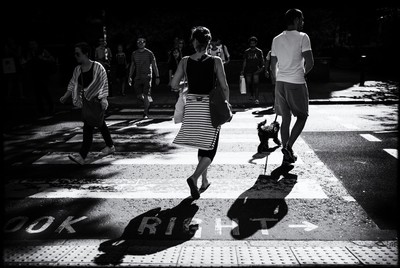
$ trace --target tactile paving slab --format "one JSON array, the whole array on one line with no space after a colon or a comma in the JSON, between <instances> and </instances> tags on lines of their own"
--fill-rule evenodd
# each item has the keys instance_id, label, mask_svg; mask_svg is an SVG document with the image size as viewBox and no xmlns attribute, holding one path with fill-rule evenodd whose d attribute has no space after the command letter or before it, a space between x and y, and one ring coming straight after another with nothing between
<instances>
[{"instance_id":1,"label":"tactile paving slab","mask_svg":"<svg viewBox=\"0 0 400 268\"><path fill-rule=\"evenodd\" d=\"M258 265L299 265L294 255L289 247L237 247L238 263L240 265L251 265L249 266Z\"/></svg>"},{"instance_id":2,"label":"tactile paving slab","mask_svg":"<svg viewBox=\"0 0 400 268\"><path fill-rule=\"evenodd\" d=\"M394 247L367 247L356 246L352 247L348 247L348 250L356 256L363 264L368 265L398 265L398 249Z\"/></svg>"},{"instance_id":3,"label":"tactile paving slab","mask_svg":"<svg viewBox=\"0 0 400 268\"><path fill-rule=\"evenodd\" d=\"M152 266L168 267L173 266L197 267L258 266L321 266L325 265L336 266L352 265L361 266L379 265L384 266L398 266L398 254L396 246L335 246L292 246L288 245L280 247L269 246L227 245L218 246L201 243L194 245L161 246L131 245L103 246L99 244L83 245L29 246L9 246L3 250L3 258L5 266L38 266L43 267L66 266Z\"/></svg>"},{"instance_id":4,"label":"tactile paving slab","mask_svg":"<svg viewBox=\"0 0 400 268\"><path fill-rule=\"evenodd\" d=\"M45 246L41 247L35 246L19 246L13 247L5 248L3 252L3 259L5 263L13 263L11 262L20 263L44 263L55 262L59 261L59 260L73 249L73 247L59 246Z\"/></svg>"},{"instance_id":5,"label":"tactile paving slab","mask_svg":"<svg viewBox=\"0 0 400 268\"><path fill-rule=\"evenodd\" d=\"M145 265L171 266L176 266L179 256L181 249L180 247L175 247L166 249L142 246L140 247L134 246L136 247L129 247L127 251L127 255L124 257L123 261L124 265L126 263L131 264L136 266ZM135 255L131 255L134 251Z\"/></svg>"},{"instance_id":6,"label":"tactile paving slab","mask_svg":"<svg viewBox=\"0 0 400 268\"><path fill-rule=\"evenodd\" d=\"M359 260L352 255L346 248L342 247L293 247L291 248L295 255L301 265L353 265L360 264Z\"/></svg>"},{"instance_id":7,"label":"tactile paving slab","mask_svg":"<svg viewBox=\"0 0 400 268\"><path fill-rule=\"evenodd\" d=\"M230 246L222 247L192 247L188 246L182 248L181 255L178 262L178 266L192 266L196 267L203 266L209 267L210 266L237 266L237 259L235 247Z\"/></svg>"}]
</instances>

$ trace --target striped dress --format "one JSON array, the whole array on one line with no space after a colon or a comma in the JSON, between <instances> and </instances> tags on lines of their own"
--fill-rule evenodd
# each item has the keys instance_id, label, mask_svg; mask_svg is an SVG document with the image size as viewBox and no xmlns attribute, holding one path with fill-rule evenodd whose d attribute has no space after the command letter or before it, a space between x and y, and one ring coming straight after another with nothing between
<instances>
[{"instance_id":1,"label":"striped dress","mask_svg":"<svg viewBox=\"0 0 400 268\"><path fill-rule=\"evenodd\" d=\"M91 100L96 97L99 99L106 98L108 95L108 83L107 74L105 69L100 62L93 61L93 80L88 87L84 88L84 95L87 100ZM72 92L72 101L74 105L78 107L82 107L82 97L79 91L78 82L79 77L81 73L81 66L79 65L75 67L72 78L69 82L67 89Z\"/></svg>"},{"instance_id":2,"label":"striped dress","mask_svg":"<svg viewBox=\"0 0 400 268\"><path fill-rule=\"evenodd\" d=\"M192 59L188 59L187 71L189 91L187 96L183 120L181 127L173 142L174 144L205 150L212 150L216 142L217 136L220 130L220 126L216 128L212 127L209 105L209 96L208 94L215 85L214 64L213 65L214 59L211 58L212 62L196 62ZM198 89L198 87L207 87L205 88Z\"/></svg>"}]
</instances>

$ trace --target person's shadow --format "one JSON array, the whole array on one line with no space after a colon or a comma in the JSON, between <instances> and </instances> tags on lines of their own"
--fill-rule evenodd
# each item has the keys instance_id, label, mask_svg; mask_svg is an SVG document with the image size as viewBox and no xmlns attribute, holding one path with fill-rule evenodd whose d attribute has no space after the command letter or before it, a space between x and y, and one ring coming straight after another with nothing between
<instances>
[{"instance_id":1,"label":"person's shadow","mask_svg":"<svg viewBox=\"0 0 400 268\"><path fill-rule=\"evenodd\" d=\"M100 244L99 249L103 254L96 257L94 261L97 264L112 264L114 265L122 263L124 256L129 255L144 255L156 253L177 245L189 240L194 236L198 228L198 224L191 224L192 219L197 212L199 208L196 204L192 204L193 200L190 196L180 202L178 205L172 208L163 210L160 207L154 208L142 214L137 216L129 222L123 233L119 238L108 240Z\"/></svg>"},{"instance_id":2,"label":"person's shadow","mask_svg":"<svg viewBox=\"0 0 400 268\"><path fill-rule=\"evenodd\" d=\"M271 172L271 175L260 175L253 186L245 191L237 198L228 211L227 216L238 224L231 232L232 237L236 239L244 239L253 235L259 230L266 230L271 228L284 218L288 211L288 207L285 201L285 197L289 194L297 181L297 175L288 172L293 169L293 165L282 165Z\"/></svg>"}]
</instances>

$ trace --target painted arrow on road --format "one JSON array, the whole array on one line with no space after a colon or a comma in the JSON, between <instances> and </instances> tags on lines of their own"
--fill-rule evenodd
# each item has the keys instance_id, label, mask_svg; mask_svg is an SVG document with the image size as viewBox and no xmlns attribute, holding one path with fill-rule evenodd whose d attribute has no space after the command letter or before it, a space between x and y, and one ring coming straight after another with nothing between
<instances>
[{"instance_id":1,"label":"painted arrow on road","mask_svg":"<svg viewBox=\"0 0 400 268\"><path fill-rule=\"evenodd\" d=\"M311 231L317 228L318 228L318 226L306 221L303 221L301 225L289 225L289 228L304 228L304 231Z\"/></svg>"}]
</instances>

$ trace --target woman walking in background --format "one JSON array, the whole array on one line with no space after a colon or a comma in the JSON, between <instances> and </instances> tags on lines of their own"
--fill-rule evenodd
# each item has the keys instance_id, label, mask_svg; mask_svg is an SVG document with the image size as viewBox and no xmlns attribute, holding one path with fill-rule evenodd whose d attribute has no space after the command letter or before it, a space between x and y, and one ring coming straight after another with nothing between
<instances>
[{"instance_id":1,"label":"woman walking in background","mask_svg":"<svg viewBox=\"0 0 400 268\"><path fill-rule=\"evenodd\" d=\"M68 98L72 96L73 105L82 108L86 101L96 100L101 103L102 110L106 110L108 106L107 95L108 97L108 81L106 71L102 64L96 61L92 61L89 57L90 53L90 46L86 43L82 42L75 45L75 57L79 65L75 67L74 71L66 92L60 99L60 103L65 103ZM81 165L86 164L85 160L91 147L93 140L93 133L94 127L84 120L83 133L83 142L79 154L70 154L68 157L73 161ZM106 143L106 147L101 151L101 155L104 156L115 152L115 147L108 128L103 117L103 122L99 129Z\"/></svg>"}]
</instances>

